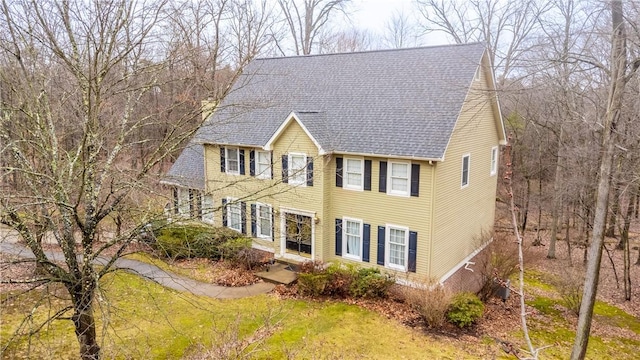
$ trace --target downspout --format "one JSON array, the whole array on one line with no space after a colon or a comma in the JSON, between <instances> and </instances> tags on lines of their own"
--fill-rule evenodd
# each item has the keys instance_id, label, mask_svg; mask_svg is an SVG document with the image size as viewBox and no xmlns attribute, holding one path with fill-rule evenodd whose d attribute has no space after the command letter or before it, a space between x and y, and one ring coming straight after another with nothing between
<instances>
[{"instance_id":1,"label":"downspout","mask_svg":"<svg viewBox=\"0 0 640 360\"><path fill-rule=\"evenodd\" d=\"M435 177L436 169L436 163L429 161L431 173L431 192L430 199L431 203L430 216L430 228L429 253L429 257L428 276L430 279L432 275L433 253L434 229L435 217L435 203L436 175Z\"/></svg>"}]
</instances>

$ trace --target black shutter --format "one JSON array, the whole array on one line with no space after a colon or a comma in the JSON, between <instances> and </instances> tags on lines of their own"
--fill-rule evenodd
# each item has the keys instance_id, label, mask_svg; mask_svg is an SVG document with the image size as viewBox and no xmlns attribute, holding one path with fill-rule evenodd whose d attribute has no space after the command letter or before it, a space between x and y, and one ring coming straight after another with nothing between
<instances>
[{"instance_id":1,"label":"black shutter","mask_svg":"<svg viewBox=\"0 0 640 360\"><path fill-rule=\"evenodd\" d=\"M282 182L284 183L288 183L288 156L286 155L282 155Z\"/></svg>"},{"instance_id":2,"label":"black shutter","mask_svg":"<svg viewBox=\"0 0 640 360\"><path fill-rule=\"evenodd\" d=\"M306 185L309 186L313 186L313 158L311 157L307 157Z\"/></svg>"},{"instance_id":3,"label":"black shutter","mask_svg":"<svg viewBox=\"0 0 640 360\"><path fill-rule=\"evenodd\" d=\"M368 224L364 224L363 227L363 242L362 257L362 261L367 262L371 261L370 260L370 225Z\"/></svg>"},{"instance_id":4,"label":"black shutter","mask_svg":"<svg viewBox=\"0 0 640 360\"><path fill-rule=\"evenodd\" d=\"M178 191L177 187L173 187L172 189L173 195L173 212L174 214L178 214L179 212L179 202Z\"/></svg>"},{"instance_id":5,"label":"black shutter","mask_svg":"<svg viewBox=\"0 0 640 360\"><path fill-rule=\"evenodd\" d=\"M226 167L225 152L226 152L224 147L220 147L220 160L221 172L225 172L226 171Z\"/></svg>"},{"instance_id":6,"label":"black shutter","mask_svg":"<svg viewBox=\"0 0 640 360\"><path fill-rule=\"evenodd\" d=\"M412 164L411 167L411 184L410 195L415 197L419 196L419 187L420 169L420 165L418 164Z\"/></svg>"},{"instance_id":7,"label":"black shutter","mask_svg":"<svg viewBox=\"0 0 640 360\"><path fill-rule=\"evenodd\" d=\"M341 157L337 157L336 160L336 187L342 187L343 185L343 158Z\"/></svg>"},{"instance_id":8,"label":"black shutter","mask_svg":"<svg viewBox=\"0 0 640 360\"><path fill-rule=\"evenodd\" d=\"M241 230L242 234L246 234L246 203L244 202L240 202L241 208Z\"/></svg>"},{"instance_id":9,"label":"black shutter","mask_svg":"<svg viewBox=\"0 0 640 360\"><path fill-rule=\"evenodd\" d=\"M385 161L380 161L380 165L379 184L379 192L386 192L387 174L387 162Z\"/></svg>"},{"instance_id":10,"label":"black shutter","mask_svg":"<svg viewBox=\"0 0 640 360\"><path fill-rule=\"evenodd\" d=\"M254 150L250 150L250 172L250 176L254 176L256 175L255 172L256 167L255 160L255 152Z\"/></svg>"},{"instance_id":11,"label":"black shutter","mask_svg":"<svg viewBox=\"0 0 640 360\"><path fill-rule=\"evenodd\" d=\"M222 201L222 222L224 227L226 227L228 226L227 219L227 209L226 205L227 203L227 199L223 198Z\"/></svg>"},{"instance_id":12,"label":"black shutter","mask_svg":"<svg viewBox=\"0 0 640 360\"><path fill-rule=\"evenodd\" d=\"M257 237L257 226L256 222L257 214L257 205L255 204L251 204L251 233L253 237Z\"/></svg>"},{"instance_id":13,"label":"black shutter","mask_svg":"<svg viewBox=\"0 0 640 360\"><path fill-rule=\"evenodd\" d=\"M245 175L245 151L242 149L240 149L239 152L239 171L240 175Z\"/></svg>"},{"instance_id":14,"label":"black shutter","mask_svg":"<svg viewBox=\"0 0 640 360\"><path fill-rule=\"evenodd\" d=\"M338 256L342 256L342 219L335 219L335 254Z\"/></svg>"},{"instance_id":15,"label":"black shutter","mask_svg":"<svg viewBox=\"0 0 640 360\"><path fill-rule=\"evenodd\" d=\"M273 151L271 151L270 154L270 167L271 179L275 178L274 177L273 166Z\"/></svg>"},{"instance_id":16,"label":"black shutter","mask_svg":"<svg viewBox=\"0 0 640 360\"><path fill-rule=\"evenodd\" d=\"M413 231L409 231L409 240L408 261L408 265L407 267L409 272L416 272L416 263L417 241L417 232Z\"/></svg>"},{"instance_id":17,"label":"black shutter","mask_svg":"<svg viewBox=\"0 0 640 360\"><path fill-rule=\"evenodd\" d=\"M378 234L377 255L377 264L379 265L383 265L384 267L385 261L385 227L383 226L378 226Z\"/></svg>"},{"instance_id":18,"label":"black shutter","mask_svg":"<svg viewBox=\"0 0 640 360\"><path fill-rule=\"evenodd\" d=\"M372 161L370 160L365 160L364 163L364 190L366 191L370 191L371 189L371 179L372 165Z\"/></svg>"},{"instance_id":19,"label":"black shutter","mask_svg":"<svg viewBox=\"0 0 640 360\"><path fill-rule=\"evenodd\" d=\"M272 206L271 209L271 237L273 241L275 238L275 219L274 210Z\"/></svg>"}]
</instances>

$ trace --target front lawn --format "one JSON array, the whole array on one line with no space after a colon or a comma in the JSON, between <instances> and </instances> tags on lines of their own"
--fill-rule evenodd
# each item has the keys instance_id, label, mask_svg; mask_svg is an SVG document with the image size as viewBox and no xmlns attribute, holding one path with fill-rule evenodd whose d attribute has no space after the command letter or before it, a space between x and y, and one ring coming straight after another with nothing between
<instances>
[{"instance_id":1,"label":"front lawn","mask_svg":"<svg viewBox=\"0 0 640 360\"><path fill-rule=\"evenodd\" d=\"M281 300L269 295L226 301L200 297L167 289L128 273L118 271L103 280L97 308L104 358L140 358L177 359L188 353L205 349L222 336L227 336L229 331L238 331L241 338L251 335L268 317L273 320L274 325L264 344L264 350L255 353L254 358L263 359L283 358L296 354L294 358L306 358L322 353L327 358L355 359L360 358L382 359L387 358L481 358L485 351L496 351L488 345L471 346L450 338L436 339L403 326L374 312L339 302L312 302L296 300ZM41 294L33 292L3 304L0 335L3 348L9 345L2 358L23 358L64 359L77 357L78 347L69 320L59 320L44 328L41 333L29 339L25 337L9 344L10 336L33 306L38 305L34 313L35 322L31 326L35 327L49 311L62 307L62 301L40 302ZM232 326L239 319L238 326Z\"/></svg>"}]
</instances>

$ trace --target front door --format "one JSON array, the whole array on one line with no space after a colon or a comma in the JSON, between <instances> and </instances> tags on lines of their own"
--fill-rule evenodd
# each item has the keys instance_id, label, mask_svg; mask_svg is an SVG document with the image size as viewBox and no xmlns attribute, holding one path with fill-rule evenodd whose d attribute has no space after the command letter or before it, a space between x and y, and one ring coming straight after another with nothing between
<instances>
[{"instance_id":1,"label":"front door","mask_svg":"<svg viewBox=\"0 0 640 360\"><path fill-rule=\"evenodd\" d=\"M312 217L293 213L285 213L285 246L287 254L293 254L305 257L311 257L312 251Z\"/></svg>"}]
</instances>

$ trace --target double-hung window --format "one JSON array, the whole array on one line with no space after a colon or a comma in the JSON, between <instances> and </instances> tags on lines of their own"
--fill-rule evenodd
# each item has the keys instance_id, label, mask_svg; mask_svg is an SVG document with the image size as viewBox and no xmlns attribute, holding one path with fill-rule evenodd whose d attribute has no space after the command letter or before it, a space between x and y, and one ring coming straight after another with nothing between
<instances>
[{"instance_id":1,"label":"double-hung window","mask_svg":"<svg viewBox=\"0 0 640 360\"><path fill-rule=\"evenodd\" d=\"M363 190L363 184L364 178L363 174L364 168L364 160L360 159L352 159L346 158L345 161L346 162L344 170L345 176L345 181L344 188L355 190Z\"/></svg>"},{"instance_id":2,"label":"double-hung window","mask_svg":"<svg viewBox=\"0 0 640 360\"><path fill-rule=\"evenodd\" d=\"M405 196L409 196L410 184L410 175L411 167L409 163L393 162L389 162L390 168L388 172L388 193L394 195Z\"/></svg>"},{"instance_id":3,"label":"double-hung window","mask_svg":"<svg viewBox=\"0 0 640 360\"><path fill-rule=\"evenodd\" d=\"M271 153L268 151L257 151L256 168L256 173L257 177L262 178L271 178L271 171L272 173L271 164Z\"/></svg>"},{"instance_id":4,"label":"double-hung window","mask_svg":"<svg viewBox=\"0 0 640 360\"><path fill-rule=\"evenodd\" d=\"M238 148L225 148L226 155L225 158L226 163L225 166L226 172L230 174L240 174L240 152Z\"/></svg>"},{"instance_id":5,"label":"double-hung window","mask_svg":"<svg viewBox=\"0 0 640 360\"><path fill-rule=\"evenodd\" d=\"M342 223L343 237L343 257L358 260L362 260L362 252L363 246L362 242L363 236L363 224L361 220L344 218Z\"/></svg>"},{"instance_id":6,"label":"double-hung window","mask_svg":"<svg viewBox=\"0 0 640 360\"><path fill-rule=\"evenodd\" d=\"M496 146L491 149L491 160L490 175L492 176L496 174L497 173L498 155L498 147Z\"/></svg>"},{"instance_id":7,"label":"double-hung window","mask_svg":"<svg viewBox=\"0 0 640 360\"><path fill-rule=\"evenodd\" d=\"M462 161L461 182L461 187L463 188L468 186L469 184L470 161L470 156L471 155L467 154L463 156Z\"/></svg>"},{"instance_id":8,"label":"double-hung window","mask_svg":"<svg viewBox=\"0 0 640 360\"><path fill-rule=\"evenodd\" d=\"M307 163L305 154L297 154L293 153L289 155L288 180L289 184L296 185L305 185L307 182Z\"/></svg>"},{"instance_id":9,"label":"double-hung window","mask_svg":"<svg viewBox=\"0 0 640 360\"><path fill-rule=\"evenodd\" d=\"M386 236L387 242L386 249L387 247L387 264L389 268L403 271L407 271L408 253L409 230L406 228L388 225L386 228L387 232Z\"/></svg>"},{"instance_id":10,"label":"double-hung window","mask_svg":"<svg viewBox=\"0 0 640 360\"><path fill-rule=\"evenodd\" d=\"M242 208L240 202L237 202L229 198L227 204L226 208L227 214L227 226L230 228L240 232L242 231Z\"/></svg>"},{"instance_id":11,"label":"double-hung window","mask_svg":"<svg viewBox=\"0 0 640 360\"><path fill-rule=\"evenodd\" d=\"M256 215L257 219L256 223L257 227L257 235L259 238L272 239L272 210L271 206L262 204L256 204Z\"/></svg>"}]
</instances>

